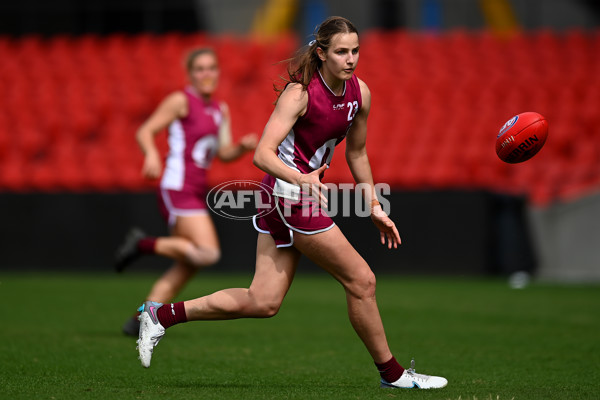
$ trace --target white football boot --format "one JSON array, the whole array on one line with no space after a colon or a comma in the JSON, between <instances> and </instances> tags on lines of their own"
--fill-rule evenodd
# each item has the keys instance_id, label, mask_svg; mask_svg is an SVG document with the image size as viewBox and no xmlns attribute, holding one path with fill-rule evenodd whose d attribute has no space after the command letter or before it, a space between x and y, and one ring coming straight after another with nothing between
<instances>
[{"instance_id":1,"label":"white football boot","mask_svg":"<svg viewBox=\"0 0 600 400\"><path fill-rule=\"evenodd\" d=\"M153 350L165 334L165 329L160 323L157 318L156 312L164 304L150 301L146 301L138 310L141 314L137 317L140 322L138 345L137 348L139 352L139 358L143 367L148 368L150 366Z\"/></svg>"},{"instance_id":2,"label":"white football boot","mask_svg":"<svg viewBox=\"0 0 600 400\"><path fill-rule=\"evenodd\" d=\"M414 368L415 364L413 359L411 362L411 368L405 370L399 379L394 382L388 382L381 378L381 383L380 387L385 388L403 388L410 389L408 388L425 389L436 389L445 387L448 382L446 378L421 374L416 373Z\"/></svg>"}]
</instances>

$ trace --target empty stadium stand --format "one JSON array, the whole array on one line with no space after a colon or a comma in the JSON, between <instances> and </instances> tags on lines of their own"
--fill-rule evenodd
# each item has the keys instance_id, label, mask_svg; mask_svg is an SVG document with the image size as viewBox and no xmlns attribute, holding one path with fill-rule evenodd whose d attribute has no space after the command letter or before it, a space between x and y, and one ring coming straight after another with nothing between
<instances>
[{"instance_id":1,"label":"empty stadium stand","mask_svg":"<svg viewBox=\"0 0 600 400\"><path fill-rule=\"evenodd\" d=\"M536 30L500 38L486 31L411 32L399 31L366 31L361 37L361 60L356 74L370 86L373 97L369 126L368 148L375 179L402 190L443 189L485 190L528 196L534 204L544 205L557 200L570 200L600 188L600 32L573 29L562 32ZM286 70L280 61L289 58L300 42L292 35L268 42L246 37L172 33L166 34L56 36L49 38L34 35L18 38L0 37L0 190L6 192L83 192L148 191L157 184L141 179L142 156L134 140L135 130L165 95L186 85L182 60L187 50L208 44L218 50L223 74L218 96L230 104L235 138L249 132L261 132L272 110L276 96L272 86ZM504 164L495 156L494 143L498 130L511 116L524 111L536 111L547 117L551 131L544 149L530 161L517 165ZM233 179L260 179L262 173L251 165L251 155L229 165L217 162L210 175L212 184ZM325 177L328 182L352 182L351 176L343 160L343 143ZM159 141L162 151L167 151L164 134Z\"/></svg>"}]
</instances>

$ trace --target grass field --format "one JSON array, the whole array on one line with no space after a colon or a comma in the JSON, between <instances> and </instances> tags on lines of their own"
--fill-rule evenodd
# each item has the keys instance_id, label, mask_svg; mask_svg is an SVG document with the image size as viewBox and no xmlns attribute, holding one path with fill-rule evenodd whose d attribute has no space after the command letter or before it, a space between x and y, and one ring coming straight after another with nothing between
<instances>
[{"instance_id":1,"label":"grass field","mask_svg":"<svg viewBox=\"0 0 600 400\"><path fill-rule=\"evenodd\" d=\"M411 399L495 400L524 399L600 399L600 288L596 286L558 286L535 284L524 290L510 290L504 281L380 276L378 283L378 300L392 349L401 363L408 365L414 355L418 372L441 374L449 379L448 387L439 391L391 390L378 388L378 373L348 322L342 288L326 275L298 275L279 314L272 319L190 323L171 328L155 351L151 369L144 369L138 364L135 340L121 335L119 326L129 316L155 277L151 275L30 275L0 274L0 399ZM230 286L248 286L251 275L199 274L180 297L188 298Z\"/></svg>"}]
</instances>

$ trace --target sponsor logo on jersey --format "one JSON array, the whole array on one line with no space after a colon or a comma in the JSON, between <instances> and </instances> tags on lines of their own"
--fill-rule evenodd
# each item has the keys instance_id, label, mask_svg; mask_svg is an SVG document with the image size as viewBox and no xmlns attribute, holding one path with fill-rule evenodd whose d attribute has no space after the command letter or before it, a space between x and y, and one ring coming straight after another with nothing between
<instances>
[{"instance_id":1,"label":"sponsor logo on jersey","mask_svg":"<svg viewBox=\"0 0 600 400\"><path fill-rule=\"evenodd\" d=\"M345 104L343 103L339 103L341 104L334 104L333 107L333 111L343 110L345 108Z\"/></svg>"}]
</instances>

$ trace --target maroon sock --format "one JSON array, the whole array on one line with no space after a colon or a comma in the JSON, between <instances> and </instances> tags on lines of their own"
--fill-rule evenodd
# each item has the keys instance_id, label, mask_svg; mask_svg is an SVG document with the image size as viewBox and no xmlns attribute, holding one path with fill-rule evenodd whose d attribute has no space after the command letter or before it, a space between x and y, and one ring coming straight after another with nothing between
<instances>
[{"instance_id":1,"label":"maroon sock","mask_svg":"<svg viewBox=\"0 0 600 400\"><path fill-rule=\"evenodd\" d=\"M176 303L169 303L164 305L158 309L157 313L157 317L159 321L165 329L170 327L178 323L187 322L187 318L183 302L178 302Z\"/></svg>"},{"instance_id":2,"label":"maroon sock","mask_svg":"<svg viewBox=\"0 0 600 400\"><path fill-rule=\"evenodd\" d=\"M377 367L382 378L389 383L392 383L398 380L403 373L404 369L396 360L393 356L389 361L380 364L378 363L374 363Z\"/></svg>"},{"instance_id":3,"label":"maroon sock","mask_svg":"<svg viewBox=\"0 0 600 400\"><path fill-rule=\"evenodd\" d=\"M140 240L139 241L137 245L138 249L141 253L148 254L154 254L155 252L155 247L157 239L158 238L152 237L148 237Z\"/></svg>"}]
</instances>

